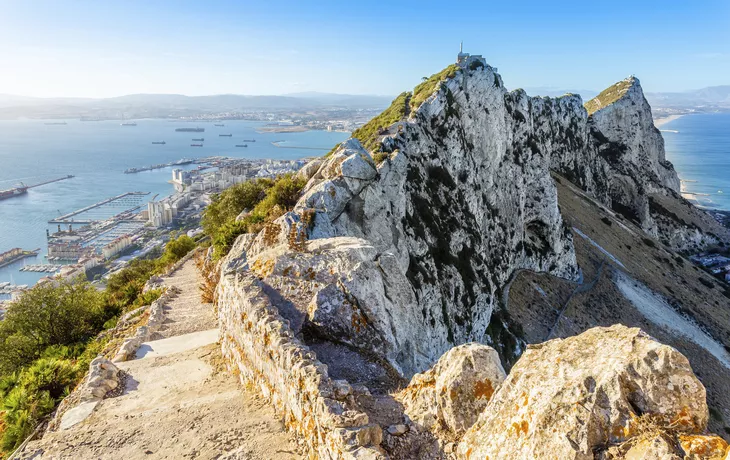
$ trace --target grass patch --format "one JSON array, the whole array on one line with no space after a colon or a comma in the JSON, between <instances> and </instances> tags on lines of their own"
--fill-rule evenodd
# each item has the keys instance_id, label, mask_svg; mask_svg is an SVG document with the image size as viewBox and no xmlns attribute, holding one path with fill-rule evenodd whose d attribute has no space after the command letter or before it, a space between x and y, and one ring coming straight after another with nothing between
<instances>
[{"instance_id":1,"label":"grass patch","mask_svg":"<svg viewBox=\"0 0 730 460\"><path fill-rule=\"evenodd\" d=\"M584 106L590 115L594 114L597 111L617 101L627 92L634 82L634 78L629 78L618 82L602 91L599 95L585 103Z\"/></svg>"},{"instance_id":2,"label":"grass patch","mask_svg":"<svg viewBox=\"0 0 730 460\"><path fill-rule=\"evenodd\" d=\"M379 136L384 134L384 131L393 124L405 118L408 114L408 104L411 97L411 92L403 92L391 103L390 107L361 127L352 132L352 137L357 138L368 151L376 153L380 150L378 143Z\"/></svg>"}]
</instances>

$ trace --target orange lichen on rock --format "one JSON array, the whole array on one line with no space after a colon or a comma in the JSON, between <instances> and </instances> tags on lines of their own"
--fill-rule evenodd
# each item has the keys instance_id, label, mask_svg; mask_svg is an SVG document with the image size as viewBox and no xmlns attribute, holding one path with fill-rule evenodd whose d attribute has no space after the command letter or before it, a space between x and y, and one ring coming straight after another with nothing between
<instances>
[{"instance_id":1,"label":"orange lichen on rock","mask_svg":"<svg viewBox=\"0 0 730 460\"><path fill-rule=\"evenodd\" d=\"M728 443L723 439L718 436L706 435L680 435L679 440L681 447L685 453L685 458L689 460L716 460L721 460L725 459L728 452Z\"/></svg>"},{"instance_id":2,"label":"orange lichen on rock","mask_svg":"<svg viewBox=\"0 0 730 460\"><path fill-rule=\"evenodd\" d=\"M474 394L475 398L486 398L488 401L494 393L494 389L492 383L489 379L486 379L482 381L476 381L474 389Z\"/></svg>"}]
</instances>

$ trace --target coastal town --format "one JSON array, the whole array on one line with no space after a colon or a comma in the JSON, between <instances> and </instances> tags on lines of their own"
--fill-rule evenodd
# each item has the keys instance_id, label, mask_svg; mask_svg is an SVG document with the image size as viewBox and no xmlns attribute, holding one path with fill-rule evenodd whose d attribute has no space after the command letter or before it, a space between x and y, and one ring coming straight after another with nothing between
<instances>
[{"instance_id":1,"label":"coastal town","mask_svg":"<svg viewBox=\"0 0 730 460\"><path fill-rule=\"evenodd\" d=\"M130 192L106 199L77 211L53 219L48 222L57 224L56 232L47 231L47 263L26 264L18 270L47 274L38 283L61 278L85 277L101 285L108 276L121 270L133 259L146 257L159 253L172 235L185 234L193 238L201 233L200 222L202 212L216 194L229 187L254 178L273 177L299 170L307 160L279 160L265 159L255 160L215 156L167 166L197 166L192 169L172 168L169 183L174 187L174 193L160 199L149 199L146 192ZM0 316L4 313L5 304L16 298L30 286L3 282L0 287ZM31 251L15 248L0 254L0 264L6 265L25 258L38 256L41 248ZM112 205L121 206L122 210L104 219L94 218L103 208ZM97 214L89 214L93 209Z\"/></svg>"}]
</instances>

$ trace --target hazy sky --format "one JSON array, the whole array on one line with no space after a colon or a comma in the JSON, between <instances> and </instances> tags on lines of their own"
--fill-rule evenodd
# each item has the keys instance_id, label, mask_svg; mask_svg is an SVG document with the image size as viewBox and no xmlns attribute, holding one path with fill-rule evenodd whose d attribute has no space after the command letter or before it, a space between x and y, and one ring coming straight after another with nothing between
<instances>
[{"instance_id":1,"label":"hazy sky","mask_svg":"<svg viewBox=\"0 0 730 460\"><path fill-rule=\"evenodd\" d=\"M222 1L50 0L0 0L0 93L39 96L106 97L134 93L180 93L190 95L230 93L249 94L277 94L305 91L375 94L396 94L417 84L421 77L436 72L453 61L463 38L466 52L483 55L491 65L498 67L508 87L548 87L577 90L600 89L633 73L639 77L646 91L676 91L730 83L730 0L604 1L600 0L470 1L308 1L294 0Z\"/></svg>"}]
</instances>

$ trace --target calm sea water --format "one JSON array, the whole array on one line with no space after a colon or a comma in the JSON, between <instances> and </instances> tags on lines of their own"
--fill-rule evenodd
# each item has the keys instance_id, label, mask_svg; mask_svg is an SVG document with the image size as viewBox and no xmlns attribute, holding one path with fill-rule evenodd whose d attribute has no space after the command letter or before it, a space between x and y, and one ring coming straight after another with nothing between
<instances>
[{"instance_id":1,"label":"calm sea water","mask_svg":"<svg viewBox=\"0 0 730 460\"><path fill-rule=\"evenodd\" d=\"M67 125L47 125L37 119L16 121L0 121L0 189L11 188L21 181L27 185L70 174L75 178L31 189L26 195L0 201L0 253L16 246L26 249L42 248L38 258L28 258L0 269L0 282L11 281L17 284L32 284L45 274L18 271L24 264L45 263L46 244L45 229L56 230L46 222L55 217L129 191L151 192L150 199L154 194L169 195L174 191L169 183L172 167L135 174L123 174L124 169L174 161L183 158L196 158L214 155L247 158L296 159L324 154L335 144L349 137L348 133L317 131L294 133L256 133L262 123L242 121L224 121L225 127L214 127L212 123L188 123L163 120L136 120L137 126L121 126L119 121L84 122L67 119ZM177 133L175 127L205 127L204 133ZM192 138L205 138L203 148L191 147ZM255 139L256 143L248 142L249 148L235 148L245 139ZM291 147L315 147L323 150L305 150ZM165 141L166 145L151 145L152 141ZM283 141L280 148L272 145L272 141ZM219 137L219 134L233 134L233 137Z\"/></svg>"},{"instance_id":2,"label":"calm sea water","mask_svg":"<svg viewBox=\"0 0 730 460\"><path fill-rule=\"evenodd\" d=\"M699 114L685 116L661 126L662 133L665 140L666 156L673 164L683 182L684 191L697 194L694 198L703 206L726 210L730 210L730 114Z\"/></svg>"}]
</instances>

